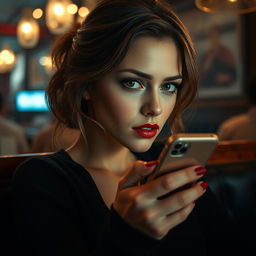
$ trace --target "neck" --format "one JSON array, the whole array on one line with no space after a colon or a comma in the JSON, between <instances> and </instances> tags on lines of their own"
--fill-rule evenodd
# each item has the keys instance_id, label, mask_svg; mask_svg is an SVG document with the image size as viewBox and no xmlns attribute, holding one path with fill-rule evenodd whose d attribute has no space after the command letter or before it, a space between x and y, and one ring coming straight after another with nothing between
<instances>
[{"instance_id":1,"label":"neck","mask_svg":"<svg viewBox=\"0 0 256 256\"><path fill-rule=\"evenodd\" d=\"M119 143L112 137L110 135L106 134L99 128L94 126L93 129L86 127L86 131L88 132L87 141L85 141L84 137L80 135L80 138L74 146L68 150L69 153L73 159L87 169L96 170L102 170L109 171L116 176L122 176L133 163L135 161L135 157L130 151L130 150Z\"/></svg>"}]
</instances>

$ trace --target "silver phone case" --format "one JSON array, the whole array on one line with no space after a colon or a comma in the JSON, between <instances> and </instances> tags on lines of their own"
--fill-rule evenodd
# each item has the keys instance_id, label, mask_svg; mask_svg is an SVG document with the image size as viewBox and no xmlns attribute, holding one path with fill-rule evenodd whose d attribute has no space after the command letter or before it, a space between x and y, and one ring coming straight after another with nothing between
<instances>
[{"instance_id":1,"label":"silver phone case","mask_svg":"<svg viewBox=\"0 0 256 256\"><path fill-rule=\"evenodd\" d=\"M152 174L149 176L148 181L149 181L160 175L183 168L194 165L200 165L204 166L210 157L216 147L218 143L218 135L211 133L180 133L172 136L168 138L163 149L158 158L159 162Z\"/></svg>"}]
</instances>

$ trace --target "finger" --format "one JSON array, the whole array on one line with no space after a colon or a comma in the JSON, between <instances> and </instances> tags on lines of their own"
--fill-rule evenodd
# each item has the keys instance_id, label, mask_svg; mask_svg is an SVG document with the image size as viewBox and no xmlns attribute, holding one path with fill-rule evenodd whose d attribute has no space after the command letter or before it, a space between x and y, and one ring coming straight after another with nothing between
<instances>
[{"instance_id":1,"label":"finger","mask_svg":"<svg viewBox=\"0 0 256 256\"><path fill-rule=\"evenodd\" d=\"M150 231L150 235L156 239L161 239L172 229L176 226L183 222L187 219L189 215L192 211L195 205L196 204L192 203L190 204L176 212L168 216L163 217L160 221L155 224L155 226L151 227Z\"/></svg>"},{"instance_id":2,"label":"finger","mask_svg":"<svg viewBox=\"0 0 256 256\"><path fill-rule=\"evenodd\" d=\"M165 198L160 200L155 200L154 205L154 210L150 212L151 222L152 222L160 218L165 217L174 213L180 210L190 204L195 202L199 197L203 195L207 187L207 182L198 182L198 183L193 186L193 187L185 189L179 192L176 192Z\"/></svg>"},{"instance_id":3,"label":"finger","mask_svg":"<svg viewBox=\"0 0 256 256\"><path fill-rule=\"evenodd\" d=\"M194 203L190 203L190 204L176 212L172 214L167 216L166 219L166 223L169 227L169 229L173 228L179 224L183 222L187 219L189 215L192 211L194 209L195 205Z\"/></svg>"},{"instance_id":4,"label":"finger","mask_svg":"<svg viewBox=\"0 0 256 256\"><path fill-rule=\"evenodd\" d=\"M190 204L194 202L205 193L208 183L206 182L199 182L197 183L191 187L178 192L171 195L170 196L160 200L158 200L157 204L157 208L156 208L159 214L158 216L162 215L163 216L169 215L175 212L180 210Z\"/></svg>"},{"instance_id":5,"label":"finger","mask_svg":"<svg viewBox=\"0 0 256 256\"><path fill-rule=\"evenodd\" d=\"M199 166L191 166L193 167L188 167L162 176L143 185L143 189L146 196L150 198L157 198L167 194L168 193L173 191L187 184L192 183L198 179L199 178L203 176L206 171L207 170L203 167Z\"/></svg>"},{"instance_id":6,"label":"finger","mask_svg":"<svg viewBox=\"0 0 256 256\"><path fill-rule=\"evenodd\" d=\"M149 175L153 170L158 162L156 161L148 162L144 162L139 160L135 162L133 166L130 170L121 180L119 184L119 190L122 189L137 185L138 182L142 180L145 176Z\"/></svg>"},{"instance_id":7,"label":"finger","mask_svg":"<svg viewBox=\"0 0 256 256\"><path fill-rule=\"evenodd\" d=\"M170 173L170 170L174 172L175 171L183 169L189 167L199 165L198 161L197 160L192 158L190 159L184 159L180 158L182 159L176 159L176 161L169 161L162 167L157 176L162 176L162 174Z\"/></svg>"}]
</instances>

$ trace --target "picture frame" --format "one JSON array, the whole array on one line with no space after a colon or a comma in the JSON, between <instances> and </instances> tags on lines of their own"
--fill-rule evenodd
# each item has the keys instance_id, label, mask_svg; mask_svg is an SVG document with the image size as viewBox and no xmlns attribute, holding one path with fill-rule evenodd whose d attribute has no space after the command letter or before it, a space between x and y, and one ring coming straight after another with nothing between
<instances>
[{"instance_id":1,"label":"picture frame","mask_svg":"<svg viewBox=\"0 0 256 256\"><path fill-rule=\"evenodd\" d=\"M29 74L29 89L35 90L36 89L45 89L47 86L49 82L51 75L46 68L44 59L49 57L49 51L48 47L43 45L44 46L39 47L33 51L31 52L28 64Z\"/></svg>"},{"instance_id":2,"label":"picture frame","mask_svg":"<svg viewBox=\"0 0 256 256\"><path fill-rule=\"evenodd\" d=\"M203 12L195 7L190 7L183 11L179 11L179 16L186 26L190 34L196 50L198 59L199 75L199 99L220 99L227 98L232 99L241 97L243 93L243 62L241 48L241 21L239 16L234 14L207 13Z\"/></svg>"}]
</instances>

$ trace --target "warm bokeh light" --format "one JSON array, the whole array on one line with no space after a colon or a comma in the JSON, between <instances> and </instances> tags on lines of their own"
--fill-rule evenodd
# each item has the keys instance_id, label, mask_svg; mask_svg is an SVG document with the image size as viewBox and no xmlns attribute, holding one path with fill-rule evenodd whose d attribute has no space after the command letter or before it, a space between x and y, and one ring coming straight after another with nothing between
<instances>
[{"instance_id":1,"label":"warm bokeh light","mask_svg":"<svg viewBox=\"0 0 256 256\"><path fill-rule=\"evenodd\" d=\"M9 50L5 49L1 51L0 54L0 60L3 62L7 64L11 64L14 63L15 59L14 54Z\"/></svg>"},{"instance_id":2,"label":"warm bokeh light","mask_svg":"<svg viewBox=\"0 0 256 256\"><path fill-rule=\"evenodd\" d=\"M49 74L51 75L54 71L55 69L53 65L52 60L50 56L43 56L39 59L39 63L43 66L44 66L45 71Z\"/></svg>"},{"instance_id":3,"label":"warm bokeh light","mask_svg":"<svg viewBox=\"0 0 256 256\"><path fill-rule=\"evenodd\" d=\"M71 14L73 14L77 13L78 9L77 5L75 4L69 4L67 8L67 12Z\"/></svg>"},{"instance_id":4,"label":"warm bokeh light","mask_svg":"<svg viewBox=\"0 0 256 256\"><path fill-rule=\"evenodd\" d=\"M32 13L33 12L31 8L27 8L23 10L23 13L22 17L18 23L17 28L17 38L20 44L25 48L32 48L38 43L39 37L39 26L37 21L33 18Z\"/></svg>"},{"instance_id":5,"label":"warm bokeh light","mask_svg":"<svg viewBox=\"0 0 256 256\"><path fill-rule=\"evenodd\" d=\"M13 51L8 48L10 47L5 46L3 50L0 51L0 73L5 73L11 71L15 64L16 60L16 59L15 55Z\"/></svg>"},{"instance_id":6,"label":"warm bokeh light","mask_svg":"<svg viewBox=\"0 0 256 256\"><path fill-rule=\"evenodd\" d=\"M51 58L48 56L44 56L39 59L39 63L43 66L49 65L50 62L51 64Z\"/></svg>"},{"instance_id":7,"label":"warm bokeh light","mask_svg":"<svg viewBox=\"0 0 256 256\"><path fill-rule=\"evenodd\" d=\"M65 12L64 6L62 4L58 3L57 3L55 4L54 4L52 8L53 8L54 15L55 14L59 16L63 16Z\"/></svg>"},{"instance_id":8,"label":"warm bokeh light","mask_svg":"<svg viewBox=\"0 0 256 256\"><path fill-rule=\"evenodd\" d=\"M32 25L30 23L26 22L25 22L21 24L21 31L27 34L31 33L32 29Z\"/></svg>"},{"instance_id":9,"label":"warm bokeh light","mask_svg":"<svg viewBox=\"0 0 256 256\"><path fill-rule=\"evenodd\" d=\"M89 9L86 7L80 7L78 11L79 16L83 17L83 18L87 16L89 13Z\"/></svg>"},{"instance_id":10,"label":"warm bokeh light","mask_svg":"<svg viewBox=\"0 0 256 256\"><path fill-rule=\"evenodd\" d=\"M43 15L43 10L39 8L38 8L34 10L32 14L35 19L40 19Z\"/></svg>"},{"instance_id":11,"label":"warm bokeh light","mask_svg":"<svg viewBox=\"0 0 256 256\"><path fill-rule=\"evenodd\" d=\"M68 10L68 6L72 4L73 3L69 0L48 0L46 7L45 15L46 19L46 24L51 33L59 35L67 31L71 28L74 21L74 15L69 13Z\"/></svg>"}]
</instances>

